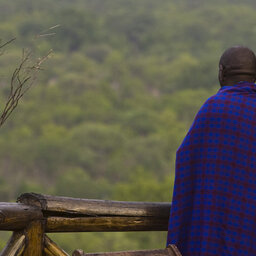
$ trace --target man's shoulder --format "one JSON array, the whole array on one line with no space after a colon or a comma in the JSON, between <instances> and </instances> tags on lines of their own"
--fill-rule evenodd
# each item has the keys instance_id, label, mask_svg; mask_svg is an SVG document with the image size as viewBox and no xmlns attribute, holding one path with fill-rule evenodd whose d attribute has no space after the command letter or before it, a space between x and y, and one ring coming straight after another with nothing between
<instances>
[{"instance_id":1,"label":"man's shoulder","mask_svg":"<svg viewBox=\"0 0 256 256\"><path fill-rule=\"evenodd\" d=\"M247 106L256 107L256 98L254 97L248 97L248 95L236 93L237 92L230 93L226 93L221 90L218 91L218 92L207 99L202 106L199 111L199 113L203 112L203 113L208 111L212 112L216 112L217 110L226 109L232 108L238 106L243 108Z\"/></svg>"},{"instance_id":2,"label":"man's shoulder","mask_svg":"<svg viewBox=\"0 0 256 256\"><path fill-rule=\"evenodd\" d=\"M209 97L202 106L210 106L215 105L217 104L226 102L231 100L231 99L230 95L226 95L222 93L218 92L217 93Z\"/></svg>"},{"instance_id":3,"label":"man's shoulder","mask_svg":"<svg viewBox=\"0 0 256 256\"><path fill-rule=\"evenodd\" d=\"M203 104L199 110L198 114L203 113L205 113L212 110L214 111L216 109L220 107L224 107L227 101L227 98L223 97L223 95L221 95L217 93L217 94L214 95L208 98Z\"/></svg>"},{"instance_id":4,"label":"man's shoulder","mask_svg":"<svg viewBox=\"0 0 256 256\"><path fill-rule=\"evenodd\" d=\"M218 93L208 98L201 107L195 117L193 124L191 128L196 127L204 127L204 124L208 124L216 122L221 119L228 118L236 108L236 103L232 104L233 99L231 99L222 94Z\"/></svg>"}]
</instances>

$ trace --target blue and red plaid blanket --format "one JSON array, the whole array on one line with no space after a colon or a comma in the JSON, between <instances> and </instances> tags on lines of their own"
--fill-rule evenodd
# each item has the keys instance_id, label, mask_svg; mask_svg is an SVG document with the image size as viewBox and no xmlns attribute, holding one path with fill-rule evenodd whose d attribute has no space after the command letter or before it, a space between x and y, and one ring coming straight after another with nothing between
<instances>
[{"instance_id":1,"label":"blue and red plaid blanket","mask_svg":"<svg viewBox=\"0 0 256 256\"><path fill-rule=\"evenodd\" d=\"M217 94L209 98L201 108L194 121L188 133L177 152L176 163L176 174L171 212L169 224L167 244L176 244L183 256L245 256L256 255L256 84L244 82L231 86L225 86L220 89Z\"/></svg>"}]
</instances>

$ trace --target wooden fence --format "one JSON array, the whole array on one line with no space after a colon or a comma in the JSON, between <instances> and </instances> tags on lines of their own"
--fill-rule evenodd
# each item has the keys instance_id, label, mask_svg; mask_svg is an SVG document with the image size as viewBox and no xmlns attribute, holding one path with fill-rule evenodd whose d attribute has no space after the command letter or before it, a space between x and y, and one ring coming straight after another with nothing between
<instances>
[{"instance_id":1,"label":"wooden fence","mask_svg":"<svg viewBox=\"0 0 256 256\"><path fill-rule=\"evenodd\" d=\"M49 256L67 256L68 254L54 243L46 234L53 232L75 232L138 231L167 231L170 208L170 203L127 202L96 200L81 199L44 195L32 193L27 193L22 195L18 198L17 203L0 203L0 230L13 231L13 234L6 246L1 253L0 256L40 256L44 255ZM72 255L84 255L77 251ZM177 254L160 254L163 255L179 255Z\"/></svg>"}]
</instances>

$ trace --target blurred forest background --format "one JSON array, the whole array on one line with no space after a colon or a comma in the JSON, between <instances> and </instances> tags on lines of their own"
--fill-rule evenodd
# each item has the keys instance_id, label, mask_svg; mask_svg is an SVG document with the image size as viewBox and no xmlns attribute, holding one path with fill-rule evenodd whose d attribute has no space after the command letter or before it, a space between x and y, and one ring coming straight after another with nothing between
<instances>
[{"instance_id":1,"label":"blurred forest background","mask_svg":"<svg viewBox=\"0 0 256 256\"><path fill-rule=\"evenodd\" d=\"M46 64L35 87L30 90L7 122L0 130L0 201L14 201L20 193L34 192L75 197L136 201L171 201L174 175L175 153L196 113L204 101L218 90L217 71L219 58L224 49L236 44L243 44L255 50L256 28L255 8L256 4L254 0L235 1L229 0L84 0L14 0L10 1L0 0L0 37L3 42L16 36L17 40L6 48L4 54L0 56L0 107L3 107L9 92L10 77L21 57L22 48L31 48L38 56L46 54L49 49L54 49L54 55ZM52 236L56 242L69 252L77 248L82 248L88 252L131 249L160 248L165 246L165 232L141 233L56 234ZM59 24L53 36L37 36L49 28ZM8 234L0 233L0 249L4 245Z\"/></svg>"}]
</instances>

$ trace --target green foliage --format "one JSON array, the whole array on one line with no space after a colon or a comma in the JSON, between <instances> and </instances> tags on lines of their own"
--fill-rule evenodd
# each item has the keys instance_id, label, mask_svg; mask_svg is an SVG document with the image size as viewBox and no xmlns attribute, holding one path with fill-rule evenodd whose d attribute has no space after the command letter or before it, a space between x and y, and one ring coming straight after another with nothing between
<instances>
[{"instance_id":1,"label":"green foliage","mask_svg":"<svg viewBox=\"0 0 256 256\"><path fill-rule=\"evenodd\" d=\"M0 0L0 38L4 41L17 36L17 41L8 47L0 58L0 107L2 108L9 92L10 77L21 56L21 49L29 47L40 55L45 54L50 48L54 48L54 57L50 59L40 75L38 85L28 93L5 125L0 129L0 201L13 201L21 192L35 192L86 198L145 201L170 201L173 187L175 158L175 153L199 108L206 99L218 90L217 71L219 57L225 48L237 44L243 44L255 49L255 1L211 0L156 0L72 0L41 1L20 0L6 1ZM67 250L71 251L79 247L89 251L102 251L164 247L166 233L136 233L54 235L54 239ZM6 238L0 235L0 248ZM48 28L60 24L52 30Z\"/></svg>"},{"instance_id":2,"label":"green foliage","mask_svg":"<svg viewBox=\"0 0 256 256\"><path fill-rule=\"evenodd\" d=\"M107 233L101 232L103 233L88 233L52 234L50 236L55 242L69 253L71 254L74 250L74 248L79 248L84 250L89 253L90 252L107 252L111 251L134 250L139 250L147 248L149 249L164 248L166 241L166 232L131 232L123 233L117 232Z\"/></svg>"},{"instance_id":3,"label":"green foliage","mask_svg":"<svg viewBox=\"0 0 256 256\"><path fill-rule=\"evenodd\" d=\"M172 188L173 182L173 176L162 178L164 179L159 179L156 174L150 173L146 170L140 167L132 174L126 182L121 182L115 185L113 192L112 198L116 200L125 201L159 201L166 202L171 201Z\"/></svg>"},{"instance_id":4,"label":"green foliage","mask_svg":"<svg viewBox=\"0 0 256 256\"><path fill-rule=\"evenodd\" d=\"M84 169L78 168L69 168L59 177L56 184L54 188L54 194L65 196L73 197L90 198L105 198L109 197L109 194L111 190L111 186L108 181L108 180L102 177L97 179L94 179L87 174Z\"/></svg>"}]
</instances>

